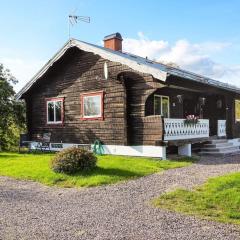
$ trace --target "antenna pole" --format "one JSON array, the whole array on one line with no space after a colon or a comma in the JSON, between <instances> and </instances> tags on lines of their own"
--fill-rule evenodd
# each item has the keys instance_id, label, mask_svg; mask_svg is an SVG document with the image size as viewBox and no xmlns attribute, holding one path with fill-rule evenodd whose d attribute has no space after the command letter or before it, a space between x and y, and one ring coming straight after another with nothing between
<instances>
[{"instance_id":1,"label":"antenna pole","mask_svg":"<svg viewBox=\"0 0 240 240\"><path fill-rule=\"evenodd\" d=\"M68 31L69 39L71 38L71 26L73 26L79 22L77 21L81 21L86 23L90 23L90 17L85 16L69 15L68 18L68 29L69 27Z\"/></svg>"},{"instance_id":2,"label":"antenna pole","mask_svg":"<svg viewBox=\"0 0 240 240\"><path fill-rule=\"evenodd\" d=\"M70 19L68 19L68 34L69 40L71 36L70 35ZM70 18L70 17L69 16L69 18Z\"/></svg>"}]
</instances>

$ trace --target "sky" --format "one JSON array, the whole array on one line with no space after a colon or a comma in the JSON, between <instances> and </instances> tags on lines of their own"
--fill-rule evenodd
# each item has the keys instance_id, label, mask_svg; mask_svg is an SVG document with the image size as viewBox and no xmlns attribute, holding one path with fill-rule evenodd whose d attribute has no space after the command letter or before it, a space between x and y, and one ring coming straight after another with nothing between
<instances>
[{"instance_id":1,"label":"sky","mask_svg":"<svg viewBox=\"0 0 240 240\"><path fill-rule=\"evenodd\" d=\"M91 17L91 24L80 22L71 29L71 37L88 42L101 45L103 37L114 32L120 32L123 37L123 50L151 59L167 63L171 62L184 69L222 81L240 86L240 32L239 28L240 18L240 0L203 0L199 1L185 0L123 0L119 1L107 0L41 0L37 1L31 0L0 0L0 62L12 72L19 82L14 88L18 92L33 76L64 44L68 39L68 15L72 14Z\"/></svg>"}]
</instances>

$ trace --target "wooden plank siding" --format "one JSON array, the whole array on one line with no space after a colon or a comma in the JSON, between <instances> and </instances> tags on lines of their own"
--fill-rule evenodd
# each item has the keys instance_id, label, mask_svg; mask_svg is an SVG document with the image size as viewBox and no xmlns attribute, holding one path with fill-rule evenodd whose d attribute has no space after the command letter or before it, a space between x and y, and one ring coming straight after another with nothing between
<instances>
[{"instance_id":1,"label":"wooden plank siding","mask_svg":"<svg viewBox=\"0 0 240 240\"><path fill-rule=\"evenodd\" d=\"M94 142L94 140L99 139L105 144L122 145L155 145L157 141L162 140L162 122L161 117L145 117L145 102L149 94L156 90L155 86L159 86L156 80L150 75L140 73L132 70L128 67L118 63L111 62L91 53L82 51L76 48L70 48L60 60L53 65L50 69L24 96L27 107L28 130L33 139L34 134L41 134L45 132L52 132L51 142L80 143L90 144ZM83 93L96 91L104 91L104 120L82 120L80 96ZM64 98L64 124L55 126L46 124L46 98L52 98L59 97ZM105 62L108 62L109 75L109 79L105 80L103 76L103 67Z\"/></svg>"}]
</instances>

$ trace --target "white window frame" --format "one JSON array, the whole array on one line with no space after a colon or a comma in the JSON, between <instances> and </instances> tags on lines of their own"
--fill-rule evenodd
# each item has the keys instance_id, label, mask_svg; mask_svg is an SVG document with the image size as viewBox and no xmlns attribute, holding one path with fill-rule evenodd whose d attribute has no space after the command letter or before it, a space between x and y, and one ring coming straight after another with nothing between
<instances>
[{"instance_id":1,"label":"white window frame","mask_svg":"<svg viewBox=\"0 0 240 240\"><path fill-rule=\"evenodd\" d=\"M85 120L103 120L103 114L104 110L103 105L103 101L104 95L103 91L99 91L97 92L93 92L85 93L81 95L81 104L82 106L81 105L82 118L80 119ZM87 98L88 97L99 97L100 99L100 113L97 115L90 115L92 116L85 115L84 108L84 104L85 98Z\"/></svg>"},{"instance_id":2,"label":"white window frame","mask_svg":"<svg viewBox=\"0 0 240 240\"><path fill-rule=\"evenodd\" d=\"M64 112L63 107L63 99L61 98L57 98L59 99L50 99L46 101L47 113L47 124L62 124L63 122L63 116ZM55 105L56 107L56 102L61 102L61 121L56 121L56 110ZM48 107L49 103L53 103L54 105L54 121L49 121L49 112Z\"/></svg>"},{"instance_id":3,"label":"white window frame","mask_svg":"<svg viewBox=\"0 0 240 240\"><path fill-rule=\"evenodd\" d=\"M157 97L161 98L161 114L159 115L163 116L163 105L162 102L163 104L162 98L167 98L168 100L168 114L167 118L171 117L170 116L170 101L169 96L162 95L156 94L154 94L154 115L156 115L155 112L155 97Z\"/></svg>"}]
</instances>

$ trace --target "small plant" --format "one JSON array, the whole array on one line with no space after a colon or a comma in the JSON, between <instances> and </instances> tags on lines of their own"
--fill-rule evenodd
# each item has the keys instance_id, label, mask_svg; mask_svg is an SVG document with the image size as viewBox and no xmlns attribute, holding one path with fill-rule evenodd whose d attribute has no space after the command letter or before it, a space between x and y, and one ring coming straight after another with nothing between
<instances>
[{"instance_id":1,"label":"small plant","mask_svg":"<svg viewBox=\"0 0 240 240\"><path fill-rule=\"evenodd\" d=\"M97 158L94 154L84 149L79 148L75 147L71 147L64 150L56 154L54 158L53 158L51 162L51 166L52 170L59 173L63 173L72 174L80 171L84 171L91 170L96 167Z\"/></svg>"},{"instance_id":2,"label":"small plant","mask_svg":"<svg viewBox=\"0 0 240 240\"><path fill-rule=\"evenodd\" d=\"M188 115L184 121L184 124L189 125L196 125L199 121L199 117L194 115Z\"/></svg>"}]
</instances>

